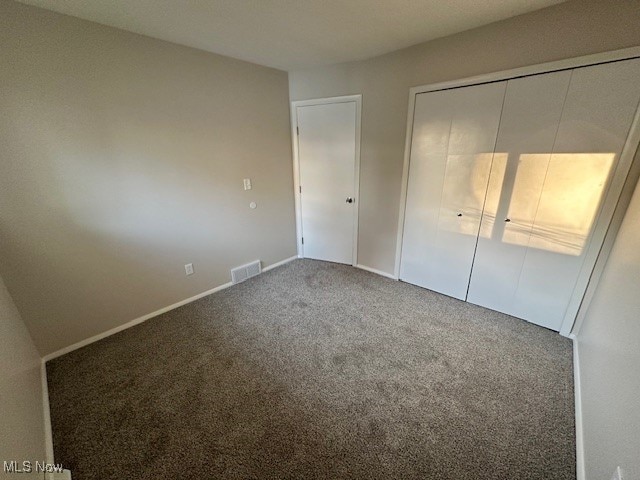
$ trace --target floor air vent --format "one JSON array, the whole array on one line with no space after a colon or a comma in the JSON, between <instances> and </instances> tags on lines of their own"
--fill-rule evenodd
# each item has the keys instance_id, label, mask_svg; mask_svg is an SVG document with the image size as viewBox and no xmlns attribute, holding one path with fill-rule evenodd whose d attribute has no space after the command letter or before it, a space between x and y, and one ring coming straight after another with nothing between
<instances>
[{"instance_id":1,"label":"floor air vent","mask_svg":"<svg viewBox=\"0 0 640 480\"><path fill-rule=\"evenodd\" d=\"M231 269L231 273L232 283L235 284L239 283L247 279L255 276L261 273L261 265L259 260L257 260L248 264Z\"/></svg>"}]
</instances>

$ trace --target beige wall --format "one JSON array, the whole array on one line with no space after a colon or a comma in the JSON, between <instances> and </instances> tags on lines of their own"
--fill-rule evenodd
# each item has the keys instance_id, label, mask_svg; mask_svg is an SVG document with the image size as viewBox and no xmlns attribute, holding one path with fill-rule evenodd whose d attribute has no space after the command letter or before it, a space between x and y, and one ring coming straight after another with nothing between
<instances>
[{"instance_id":1,"label":"beige wall","mask_svg":"<svg viewBox=\"0 0 640 480\"><path fill-rule=\"evenodd\" d=\"M40 352L44 355L229 281L229 268L257 259L268 265L296 255L289 121L287 73L176 45L8 1L0 0L0 237L0 272ZM251 177L254 190L243 192L242 178ZM186 278L184 264L193 262L196 274ZM248 208L252 200L259 206L254 211Z\"/></svg>"},{"instance_id":2,"label":"beige wall","mask_svg":"<svg viewBox=\"0 0 640 480\"><path fill-rule=\"evenodd\" d=\"M40 357L24 324L1 278L0 279L0 431L0 468L4 467L2 462L15 460L20 463L24 461L39 462L46 460L43 409L43 401L40 372ZM0 478L42 478L42 475L23 475L7 474L0 470Z\"/></svg>"},{"instance_id":3,"label":"beige wall","mask_svg":"<svg viewBox=\"0 0 640 480\"><path fill-rule=\"evenodd\" d=\"M594 53L640 45L640 11L637 0L607 2L599 1L573 1L368 60L290 73L290 98L294 100L362 93L363 98L358 263L390 273L394 270L396 240L409 87L454 79Z\"/></svg>"},{"instance_id":4,"label":"beige wall","mask_svg":"<svg viewBox=\"0 0 640 480\"><path fill-rule=\"evenodd\" d=\"M609 479L617 465L621 466L627 480L640 480L640 257L640 186L635 191L601 279L578 335L585 453L587 480Z\"/></svg>"}]
</instances>

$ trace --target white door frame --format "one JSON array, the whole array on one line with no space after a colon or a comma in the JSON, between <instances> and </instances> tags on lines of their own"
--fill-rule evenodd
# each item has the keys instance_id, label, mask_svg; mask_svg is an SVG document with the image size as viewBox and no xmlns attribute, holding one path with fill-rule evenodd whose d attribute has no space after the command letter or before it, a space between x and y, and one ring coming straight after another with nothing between
<instances>
[{"instance_id":1,"label":"white door frame","mask_svg":"<svg viewBox=\"0 0 640 480\"><path fill-rule=\"evenodd\" d=\"M340 103L355 102L356 106L355 145L355 157L354 188L355 208L353 210L353 235L352 266L357 266L358 226L359 204L360 203L359 190L360 162L362 94L295 101L291 101L291 131L293 155L293 171L297 248L298 258L304 258L304 247L302 243L303 232L302 225L302 211L300 181L300 166L298 140L298 130L297 107Z\"/></svg>"},{"instance_id":2,"label":"white door frame","mask_svg":"<svg viewBox=\"0 0 640 480\"><path fill-rule=\"evenodd\" d=\"M611 218L600 248L592 242L585 256L585 265L595 259L594 269L583 268L579 274L577 285L586 286L583 296L575 290L560 330L560 334L567 337L571 334L575 334L581 324L600 277L627 208L638 177L637 169L633 169L633 160L640 143L640 109L638 109L625 145L618 161L617 170L621 168L630 169L627 178L614 178L607 191L598 219ZM540 64L450 81L413 87L409 91L409 97L401 191L397 232L394 278L399 278L409 171L416 95L421 93L507 80L515 78L640 57L640 46ZM612 190L620 192L619 199L610 199L609 194Z\"/></svg>"}]
</instances>

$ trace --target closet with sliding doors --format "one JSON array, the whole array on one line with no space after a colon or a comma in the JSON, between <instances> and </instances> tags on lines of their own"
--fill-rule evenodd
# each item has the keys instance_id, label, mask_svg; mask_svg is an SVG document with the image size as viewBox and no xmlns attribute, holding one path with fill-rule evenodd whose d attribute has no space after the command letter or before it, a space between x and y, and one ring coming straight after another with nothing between
<instances>
[{"instance_id":1,"label":"closet with sliding doors","mask_svg":"<svg viewBox=\"0 0 640 480\"><path fill-rule=\"evenodd\" d=\"M640 59L635 58L472 85L414 93L413 124L408 143L410 147L399 272L401 280L504 313L559 331L563 321L575 318L637 145L626 145L636 119L640 95Z\"/></svg>"}]
</instances>

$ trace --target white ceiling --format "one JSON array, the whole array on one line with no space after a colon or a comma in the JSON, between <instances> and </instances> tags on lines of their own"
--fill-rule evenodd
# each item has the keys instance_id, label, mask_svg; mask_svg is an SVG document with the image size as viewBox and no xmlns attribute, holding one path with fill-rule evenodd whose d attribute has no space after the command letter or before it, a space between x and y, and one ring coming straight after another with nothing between
<instances>
[{"instance_id":1,"label":"white ceiling","mask_svg":"<svg viewBox=\"0 0 640 480\"><path fill-rule=\"evenodd\" d=\"M364 59L559 3L564 0L261 0L19 0L25 3L152 37L286 70Z\"/></svg>"}]
</instances>

